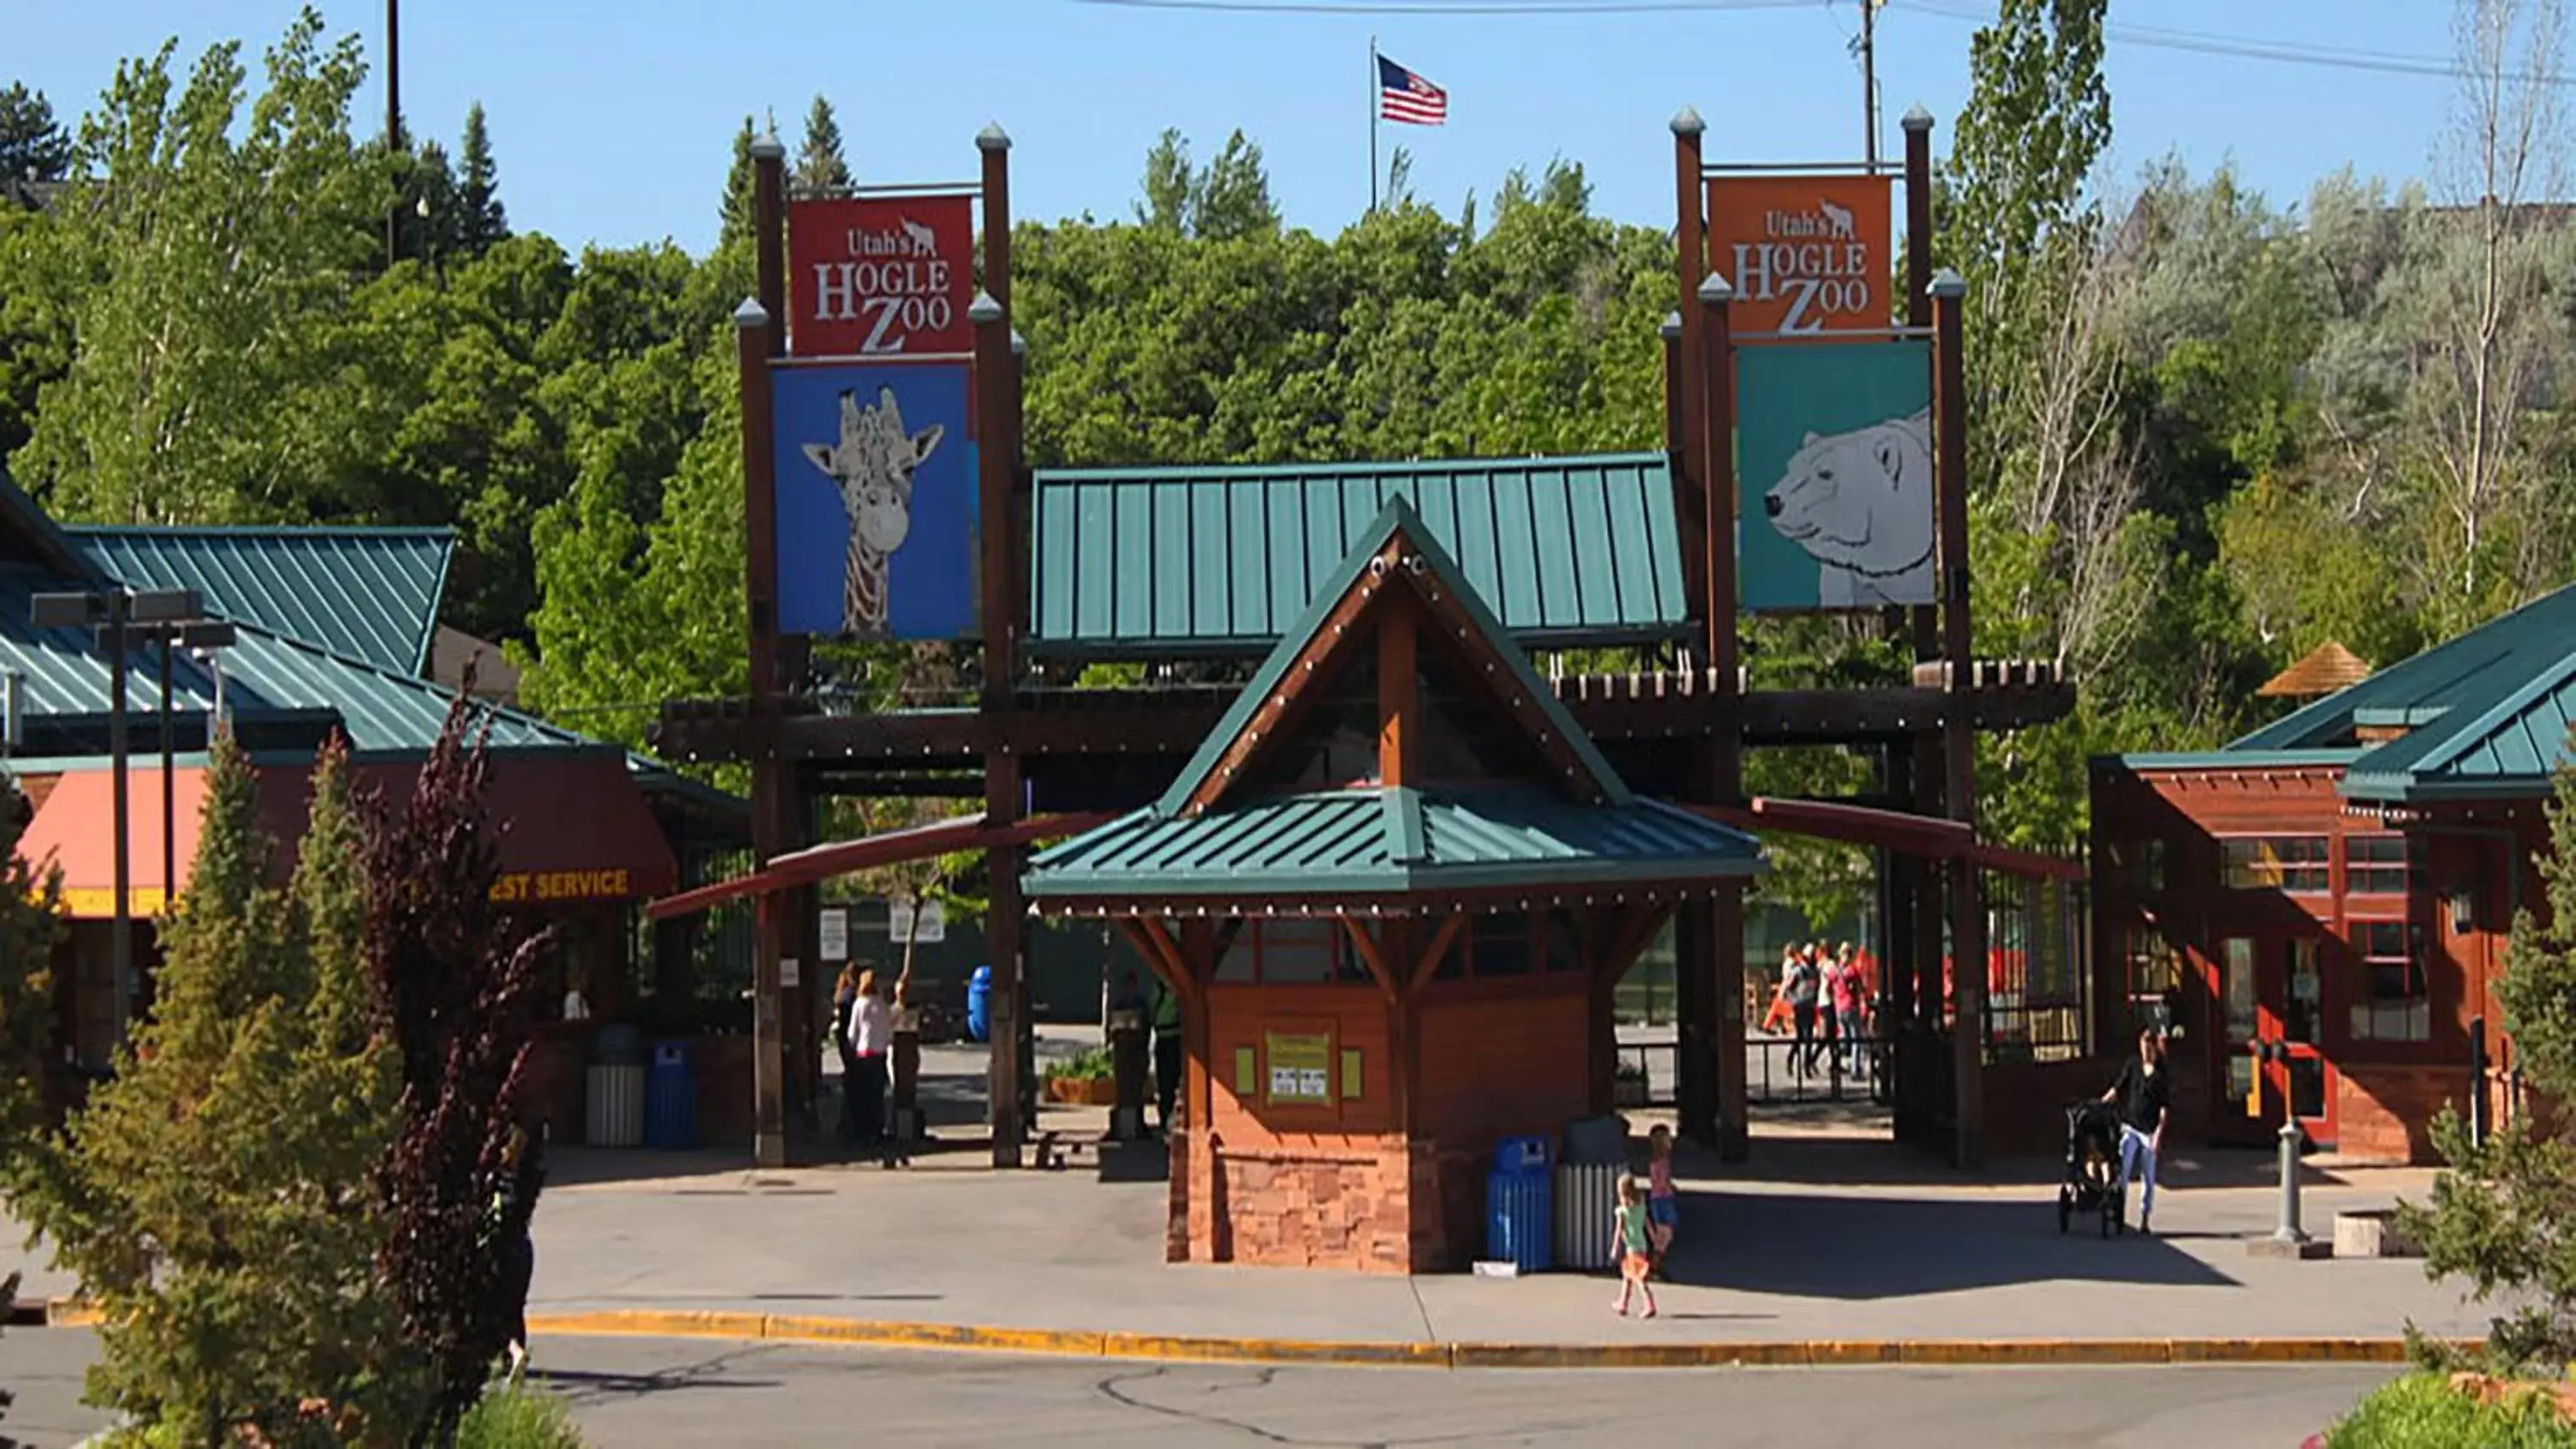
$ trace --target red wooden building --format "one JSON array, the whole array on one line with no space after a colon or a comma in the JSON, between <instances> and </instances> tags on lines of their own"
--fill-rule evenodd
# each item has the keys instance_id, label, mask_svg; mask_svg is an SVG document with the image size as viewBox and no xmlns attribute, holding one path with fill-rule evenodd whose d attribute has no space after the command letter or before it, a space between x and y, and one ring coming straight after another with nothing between
<instances>
[{"instance_id":1,"label":"red wooden building","mask_svg":"<svg viewBox=\"0 0 2576 1449\"><path fill-rule=\"evenodd\" d=\"M2534 855L2546 845L2544 805L2576 715L2576 588L2568 588L2318 700L2215 752L2103 758L2092 769L2097 956L2128 1014L2109 1025L2123 1035L2152 1020L2174 1027L2182 1130L2215 1143L2263 1143L2290 1112L2313 1140L2362 1160L2423 1161L2429 1154L2428 1126L2444 1104L2490 1112L2510 1110L2514 1078L2494 991L2514 913L2545 904Z\"/></svg>"}]
</instances>

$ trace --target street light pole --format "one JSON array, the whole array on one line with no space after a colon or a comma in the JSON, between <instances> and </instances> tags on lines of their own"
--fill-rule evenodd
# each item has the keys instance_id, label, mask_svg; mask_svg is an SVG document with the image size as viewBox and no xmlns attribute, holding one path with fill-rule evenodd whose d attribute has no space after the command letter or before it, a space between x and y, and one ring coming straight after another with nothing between
<instances>
[{"instance_id":1,"label":"street light pole","mask_svg":"<svg viewBox=\"0 0 2576 1449\"><path fill-rule=\"evenodd\" d=\"M121 588L108 594L106 631L111 680L109 731L112 782L113 884L113 915L111 925L112 990L111 1043L120 1046L127 1039L132 983L132 940L130 903L128 742L126 704L127 625L131 612L131 596Z\"/></svg>"},{"instance_id":2,"label":"street light pole","mask_svg":"<svg viewBox=\"0 0 2576 1449\"><path fill-rule=\"evenodd\" d=\"M158 681L159 699L162 874L162 909L165 914L170 909L175 891L174 800L174 721L171 697L173 633L165 629L159 635Z\"/></svg>"}]
</instances>

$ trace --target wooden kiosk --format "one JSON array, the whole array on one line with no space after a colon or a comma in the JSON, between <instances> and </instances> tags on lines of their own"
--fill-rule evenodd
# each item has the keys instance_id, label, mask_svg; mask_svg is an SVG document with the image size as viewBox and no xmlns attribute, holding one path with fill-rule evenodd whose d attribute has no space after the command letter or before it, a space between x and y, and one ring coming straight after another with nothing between
<instances>
[{"instance_id":1,"label":"wooden kiosk","mask_svg":"<svg viewBox=\"0 0 2576 1449\"><path fill-rule=\"evenodd\" d=\"M1552 1134L1568 1120L1609 1110L1615 1048L1610 991L1680 902L1752 874L1760 851L1745 833L1631 791L1565 711L1400 494L1388 503L1180 774L1154 803L1036 856L1023 888L1040 912L1113 920L1185 1006L1185 1127L1173 1135L1169 1258L1405 1272L1459 1265L1478 1241L1484 1167L1502 1137Z\"/></svg>"}]
</instances>

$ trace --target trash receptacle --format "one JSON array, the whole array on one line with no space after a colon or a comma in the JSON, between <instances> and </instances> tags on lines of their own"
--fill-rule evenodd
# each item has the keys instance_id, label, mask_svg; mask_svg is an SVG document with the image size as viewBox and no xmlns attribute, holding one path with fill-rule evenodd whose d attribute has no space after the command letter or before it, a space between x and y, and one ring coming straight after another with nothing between
<instances>
[{"instance_id":1,"label":"trash receptacle","mask_svg":"<svg viewBox=\"0 0 2576 1449\"><path fill-rule=\"evenodd\" d=\"M1544 1138L1518 1137L1503 1140L1488 1179L1486 1257L1490 1260L1512 1262L1521 1273L1540 1272L1552 1266L1552 1182L1549 1146Z\"/></svg>"},{"instance_id":2,"label":"trash receptacle","mask_svg":"<svg viewBox=\"0 0 2576 1449\"><path fill-rule=\"evenodd\" d=\"M687 1150L697 1146L696 1087L693 1068L685 1042L669 1041L656 1044L651 1065L645 1127L646 1144L657 1150Z\"/></svg>"},{"instance_id":3,"label":"trash receptacle","mask_svg":"<svg viewBox=\"0 0 2576 1449\"><path fill-rule=\"evenodd\" d=\"M990 965L978 965L971 975L967 989L966 1029L969 1040L976 1043L985 1043L990 1039L992 974Z\"/></svg>"},{"instance_id":4,"label":"trash receptacle","mask_svg":"<svg viewBox=\"0 0 2576 1449\"><path fill-rule=\"evenodd\" d=\"M645 1071L640 1037L630 1025L612 1023L599 1029L585 1077L585 1142L594 1147L635 1147L645 1139Z\"/></svg>"}]
</instances>

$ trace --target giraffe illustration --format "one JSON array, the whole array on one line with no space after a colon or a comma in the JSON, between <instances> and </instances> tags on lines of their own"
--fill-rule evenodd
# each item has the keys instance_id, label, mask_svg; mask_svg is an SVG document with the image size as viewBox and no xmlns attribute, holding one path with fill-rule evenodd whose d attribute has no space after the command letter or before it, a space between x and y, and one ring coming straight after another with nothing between
<instances>
[{"instance_id":1,"label":"giraffe illustration","mask_svg":"<svg viewBox=\"0 0 2576 1449\"><path fill-rule=\"evenodd\" d=\"M944 426L934 423L915 433L907 433L893 390L881 386L876 403L862 408L851 390L839 394L838 445L805 443L804 454L837 488L850 529L844 579L843 631L856 637L887 637L889 627L889 560L910 534L910 503L915 472L943 440Z\"/></svg>"}]
</instances>

